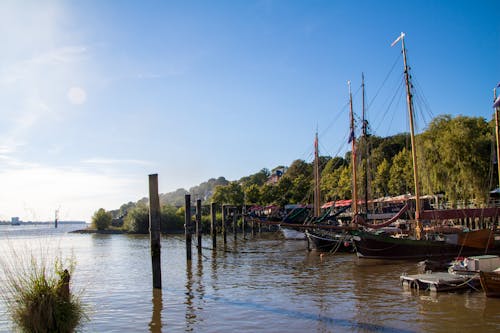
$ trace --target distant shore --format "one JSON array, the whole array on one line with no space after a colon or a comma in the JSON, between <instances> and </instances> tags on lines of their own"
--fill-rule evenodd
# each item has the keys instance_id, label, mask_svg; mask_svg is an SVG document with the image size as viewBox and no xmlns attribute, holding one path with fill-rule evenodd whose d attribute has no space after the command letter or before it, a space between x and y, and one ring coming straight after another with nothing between
<instances>
[{"instance_id":1,"label":"distant shore","mask_svg":"<svg viewBox=\"0 0 500 333\"><path fill-rule=\"evenodd\" d=\"M69 233L88 234L129 234L129 232L127 231L117 229L113 229L99 230L91 228L86 228L88 229L81 229L72 231Z\"/></svg>"},{"instance_id":2,"label":"distant shore","mask_svg":"<svg viewBox=\"0 0 500 333\"><path fill-rule=\"evenodd\" d=\"M25 221L20 221L18 225L53 225L55 221ZM58 221L58 224L88 224L84 221ZM13 225L11 221L0 221L0 225Z\"/></svg>"}]
</instances>

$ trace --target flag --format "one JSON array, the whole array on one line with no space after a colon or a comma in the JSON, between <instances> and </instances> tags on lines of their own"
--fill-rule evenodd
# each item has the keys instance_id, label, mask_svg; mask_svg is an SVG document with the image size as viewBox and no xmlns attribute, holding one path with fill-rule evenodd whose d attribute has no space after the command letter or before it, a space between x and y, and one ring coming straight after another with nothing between
<instances>
[{"instance_id":1,"label":"flag","mask_svg":"<svg viewBox=\"0 0 500 333\"><path fill-rule=\"evenodd\" d=\"M348 141L348 143L351 143L355 138L354 130L351 130Z\"/></svg>"},{"instance_id":2,"label":"flag","mask_svg":"<svg viewBox=\"0 0 500 333\"><path fill-rule=\"evenodd\" d=\"M500 95L496 100L493 105L493 108L499 108L500 106Z\"/></svg>"}]
</instances>

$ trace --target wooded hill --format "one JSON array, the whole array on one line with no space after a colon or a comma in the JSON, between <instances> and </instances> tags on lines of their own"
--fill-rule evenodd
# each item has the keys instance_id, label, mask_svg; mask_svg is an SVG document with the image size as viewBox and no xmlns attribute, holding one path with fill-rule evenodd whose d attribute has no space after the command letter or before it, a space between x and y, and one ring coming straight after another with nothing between
<instances>
[{"instance_id":1,"label":"wooded hill","mask_svg":"<svg viewBox=\"0 0 500 333\"><path fill-rule=\"evenodd\" d=\"M443 194L450 203L467 202L480 206L487 203L489 191L497 186L495 147L494 122L487 122L483 117L474 117L442 115L432 120L427 129L416 137L419 175L422 194ZM183 189L160 195L160 203L178 207L184 205L184 195L190 193L193 199L201 198L204 204L211 202L239 205L244 204L268 205L272 204L281 205L299 203L312 203L313 193L313 163L298 159L291 164L275 185L267 181L273 172L265 168L256 173L234 181L228 181L223 177L209 180L188 190ZM369 198L413 193L413 172L409 134L404 133L383 138L373 135L359 138L357 142L358 198L364 198L366 182ZM351 198L352 180L351 151L343 157L320 156L321 188L322 202ZM140 203L147 204L147 197L135 203L124 204L119 210L113 212L115 216L124 215L131 208ZM272 170L284 168L280 166Z\"/></svg>"}]
</instances>

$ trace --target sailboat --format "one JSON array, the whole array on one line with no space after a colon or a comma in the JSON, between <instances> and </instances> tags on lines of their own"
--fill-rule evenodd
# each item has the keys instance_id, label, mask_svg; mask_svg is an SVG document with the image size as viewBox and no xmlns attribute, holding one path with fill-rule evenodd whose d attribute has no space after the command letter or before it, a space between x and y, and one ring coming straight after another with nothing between
<instances>
[{"instance_id":1,"label":"sailboat","mask_svg":"<svg viewBox=\"0 0 500 333\"><path fill-rule=\"evenodd\" d=\"M415 195L415 218L414 237L400 238L392 237L386 234L360 230L353 232L353 239L358 257L363 258L386 259L446 259L458 256L468 256L484 254L500 254L500 247L495 241L495 229L482 229L474 231L446 235L436 234L423 234L422 220L440 220L458 218L471 218L498 217L500 213L500 208L496 207L481 209L429 210L422 210L420 192L418 180L418 172L413 121L413 108L409 70L406 58L406 50L404 40L406 34L402 33L391 45L392 47L401 40L404 66L408 113L409 113ZM354 218L361 221L360 217Z\"/></svg>"},{"instance_id":2,"label":"sailboat","mask_svg":"<svg viewBox=\"0 0 500 333\"><path fill-rule=\"evenodd\" d=\"M351 236L347 231L336 223L333 225L325 225L320 217L320 183L319 160L317 145L317 137L316 135L315 148L315 155L314 174L315 178L314 205L314 214L316 225L311 223L311 228L306 229L305 233L308 241L308 248L313 248L322 252L354 252ZM349 140L352 144L353 152L351 156L352 160L354 178L355 180L356 167L354 162L356 158L355 151L354 120L352 102L352 96L350 82L348 82L350 103L350 114L351 132ZM351 204L352 209L355 214L357 213L357 196L354 194ZM356 185L353 181L353 192L356 193ZM330 230L326 228L331 227Z\"/></svg>"}]
</instances>

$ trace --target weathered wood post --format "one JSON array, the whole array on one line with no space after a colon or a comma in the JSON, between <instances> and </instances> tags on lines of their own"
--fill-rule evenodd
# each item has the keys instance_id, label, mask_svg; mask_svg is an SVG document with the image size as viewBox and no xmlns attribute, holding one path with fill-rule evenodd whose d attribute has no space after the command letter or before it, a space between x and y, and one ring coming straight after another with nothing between
<instances>
[{"instance_id":1,"label":"weathered wood post","mask_svg":"<svg viewBox=\"0 0 500 333\"><path fill-rule=\"evenodd\" d=\"M197 199L196 204L196 227L197 241L197 245L198 249L197 253L200 254L202 253L202 234L201 215L202 217L201 208L201 199Z\"/></svg>"},{"instance_id":2,"label":"weathered wood post","mask_svg":"<svg viewBox=\"0 0 500 333\"><path fill-rule=\"evenodd\" d=\"M222 205L222 223L221 223L223 238L223 244L226 245L227 243L226 226L226 205Z\"/></svg>"},{"instance_id":3,"label":"weathered wood post","mask_svg":"<svg viewBox=\"0 0 500 333\"><path fill-rule=\"evenodd\" d=\"M246 234L246 227L245 229L246 224L245 217L246 211L246 207L243 203L242 210L242 229L243 237L245 240Z\"/></svg>"},{"instance_id":4,"label":"weathered wood post","mask_svg":"<svg viewBox=\"0 0 500 333\"><path fill-rule=\"evenodd\" d=\"M233 235L235 241L237 238L237 208L235 207L232 208L233 215L233 219L232 223L233 227Z\"/></svg>"},{"instance_id":5,"label":"weathered wood post","mask_svg":"<svg viewBox=\"0 0 500 333\"><path fill-rule=\"evenodd\" d=\"M186 250L186 257L188 261L192 261L192 238L191 213L191 209L190 194L186 194L185 197L185 228Z\"/></svg>"},{"instance_id":6,"label":"weathered wood post","mask_svg":"<svg viewBox=\"0 0 500 333\"><path fill-rule=\"evenodd\" d=\"M151 174L149 177L149 225L151 249L152 268L153 278L153 288L161 289L161 253L160 230L160 207L158 191L158 174Z\"/></svg>"},{"instance_id":7,"label":"weathered wood post","mask_svg":"<svg viewBox=\"0 0 500 333\"><path fill-rule=\"evenodd\" d=\"M212 247L215 252L216 249L216 234L217 230L216 225L216 204L213 202L212 202L210 207L211 213L211 229L212 243Z\"/></svg>"}]
</instances>

